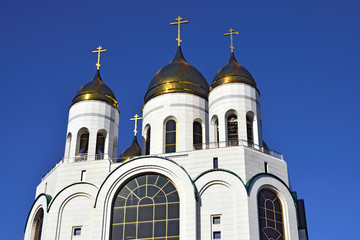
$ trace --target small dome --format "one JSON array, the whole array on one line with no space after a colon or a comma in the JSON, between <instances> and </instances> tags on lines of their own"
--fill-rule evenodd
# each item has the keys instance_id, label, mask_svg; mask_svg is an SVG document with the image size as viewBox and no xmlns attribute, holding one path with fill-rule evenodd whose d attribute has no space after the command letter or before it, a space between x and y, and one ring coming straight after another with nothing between
<instances>
[{"instance_id":1,"label":"small dome","mask_svg":"<svg viewBox=\"0 0 360 240\"><path fill-rule=\"evenodd\" d=\"M209 85L204 77L196 68L191 65L185 60L180 47L178 47L177 52L173 60L167 65L159 70L155 75L150 83L146 94L144 100L145 103L150 99L156 96L163 94L175 92L191 93L199 96L205 98L207 98L209 90Z\"/></svg>"},{"instance_id":2,"label":"small dome","mask_svg":"<svg viewBox=\"0 0 360 240\"><path fill-rule=\"evenodd\" d=\"M120 162L128 160L133 157L142 155L141 154L141 149L137 141L137 137L135 135L132 144L120 154L120 157L117 162Z\"/></svg>"},{"instance_id":3,"label":"small dome","mask_svg":"<svg viewBox=\"0 0 360 240\"><path fill-rule=\"evenodd\" d=\"M100 73L98 69L93 79L89 82L82 86L77 93L72 102L72 104L74 104L80 101L89 100L98 100L106 102L112 105L116 108L118 108L118 104L116 100L115 96L111 89L104 83L100 75Z\"/></svg>"},{"instance_id":4,"label":"small dome","mask_svg":"<svg viewBox=\"0 0 360 240\"><path fill-rule=\"evenodd\" d=\"M257 85L254 79L248 70L246 69L237 62L235 58L234 53L231 53L230 59L226 65L218 71L214 78L210 88L210 91L216 87L223 84L236 82L239 83L245 83L250 85L257 89Z\"/></svg>"}]
</instances>

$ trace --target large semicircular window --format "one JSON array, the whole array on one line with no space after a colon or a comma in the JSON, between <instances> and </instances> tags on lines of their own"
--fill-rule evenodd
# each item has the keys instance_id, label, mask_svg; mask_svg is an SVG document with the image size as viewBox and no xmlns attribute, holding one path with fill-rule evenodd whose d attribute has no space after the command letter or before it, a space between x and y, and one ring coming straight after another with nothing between
<instances>
[{"instance_id":1,"label":"large semicircular window","mask_svg":"<svg viewBox=\"0 0 360 240\"><path fill-rule=\"evenodd\" d=\"M158 174L145 174L134 178L129 181L123 186L119 190L116 194L112 207L112 215L111 240L123 240L136 239L140 240L151 239L163 240L168 239L175 240L179 240L179 196L176 188L170 179Z\"/></svg>"}]
</instances>

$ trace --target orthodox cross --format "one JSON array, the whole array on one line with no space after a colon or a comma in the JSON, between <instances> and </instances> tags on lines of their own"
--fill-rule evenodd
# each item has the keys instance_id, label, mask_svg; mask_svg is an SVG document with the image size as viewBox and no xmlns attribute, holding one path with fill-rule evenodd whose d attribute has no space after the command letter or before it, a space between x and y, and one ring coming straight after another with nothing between
<instances>
[{"instance_id":1,"label":"orthodox cross","mask_svg":"<svg viewBox=\"0 0 360 240\"><path fill-rule=\"evenodd\" d=\"M178 43L178 46L180 46L180 43L183 41L180 38L180 25L183 24L190 22L188 20L180 21L184 19L179 16L178 17L178 18L174 19L177 21L175 22L170 23L170 25L178 25L178 38L176 39Z\"/></svg>"},{"instance_id":2,"label":"orthodox cross","mask_svg":"<svg viewBox=\"0 0 360 240\"><path fill-rule=\"evenodd\" d=\"M136 137L137 131L137 120L139 120L143 118L138 116L140 115L135 114L133 119L132 117L130 120L134 120L135 121L135 125L134 134Z\"/></svg>"},{"instance_id":3,"label":"orthodox cross","mask_svg":"<svg viewBox=\"0 0 360 240\"><path fill-rule=\"evenodd\" d=\"M100 64L100 53L102 52L106 52L107 50L102 48L100 45L97 49L97 50L92 51L92 53L98 53L98 60L96 64L97 68L98 71L101 65Z\"/></svg>"},{"instance_id":4,"label":"orthodox cross","mask_svg":"<svg viewBox=\"0 0 360 240\"><path fill-rule=\"evenodd\" d=\"M231 53L233 53L233 51L235 48L233 46L233 35L235 34L239 34L239 32L233 32L235 31L231 28L229 31L228 29L229 33L225 33L224 36L230 35L231 40L231 44L230 49L231 49Z\"/></svg>"}]
</instances>

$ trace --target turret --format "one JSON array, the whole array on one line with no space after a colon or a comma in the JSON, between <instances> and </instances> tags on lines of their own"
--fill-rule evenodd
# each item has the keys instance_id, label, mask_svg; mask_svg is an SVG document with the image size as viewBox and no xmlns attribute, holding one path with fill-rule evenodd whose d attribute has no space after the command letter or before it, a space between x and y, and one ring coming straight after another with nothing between
<instances>
[{"instance_id":1,"label":"turret","mask_svg":"<svg viewBox=\"0 0 360 240\"><path fill-rule=\"evenodd\" d=\"M74 98L69 109L69 114L64 160L68 162L105 159L110 158L115 159L117 155L118 127L120 114L115 96L111 89L104 83L100 75L100 65L98 56L97 70L95 75L92 80L81 87ZM99 53L105 51L99 46L98 51L93 51Z\"/></svg>"},{"instance_id":2,"label":"turret","mask_svg":"<svg viewBox=\"0 0 360 240\"><path fill-rule=\"evenodd\" d=\"M253 147L263 147L261 128L260 94L255 81L250 72L238 63L233 52L234 48L232 42L232 34L239 34L231 29L227 35L231 35L231 53L230 58L227 64L217 72L210 87L209 100L209 126L210 144L221 146L247 145Z\"/></svg>"}]
</instances>

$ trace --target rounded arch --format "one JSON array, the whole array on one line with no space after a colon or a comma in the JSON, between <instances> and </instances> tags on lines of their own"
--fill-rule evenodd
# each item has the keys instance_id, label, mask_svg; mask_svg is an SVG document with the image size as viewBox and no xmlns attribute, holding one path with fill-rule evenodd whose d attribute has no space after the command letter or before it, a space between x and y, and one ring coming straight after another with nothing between
<instances>
[{"instance_id":1,"label":"rounded arch","mask_svg":"<svg viewBox=\"0 0 360 240\"><path fill-rule=\"evenodd\" d=\"M140 239L161 238L170 238L179 236L179 197L177 188L171 180L165 176L157 173L148 172L131 177L119 188L112 201L111 218L110 239L126 239L135 237ZM134 230L132 225L128 223L135 223L136 226Z\"/></svg>"},{"instance_id":2,"label":"rounded arch","mask_svg":"<svg viewBox=\"0 0 360 240\"><path fill-rule=\"evenodd\" d=\"M105 146L107 145L106 140L107 142L107 131L104 129L100 129L97 133L96 140L95 157L96 160L102 159L104 158L105 150Z\"/></svg>"},{"instance_id":3,"label":"rounded arch","mask_svg":"<svg viewBox=\"0 0 360 240\"><path fill-rule=\"evenodd\" d=\"M89 141L89 137L90 137L88 128L84 127L80 129L77 134L76 148L76 152L75 161L87 160Z\"/></svg>"},{"instance_id":4,"label":"rounded arch","mask_svg":"<svg viewBox=\"0 0 360 240\"><path fill-rule=\"evenodd\" d=\"M172 116L168 116L164 121L164 145L163 152L165 153L169 153L176 152L177 148L177 122L176 118Z\"/></svg>"},{"instance_id":5,"label":"rounded arch","mask_svg":"<svg viewBox=\"0 0 360 240\"><path fill-rule=\"evenodd\" d=\"M71 145L72 138L72 134L70 131L67 135L66 140L66 144L64 158L67 159L68 159L70 155Z\"/></svg>"},{"instance_id":6,"label":"rounded arch","mask_svg":"<svg viewBox=\"0 0 360 240\"><path fill-rule=\"evenodd\" d=\"M196 234L196 230L188 227L190 226L194 226L196 222L196 189L190 177L184 169L172 160L159 157L140 157L131 159L112 171L100 187L95 204L96 214L102 215L104 218L98 220L95 224L99 226L103 226L102 233L102 240L109 239L110 235L111 211L112 201L118 190L127 181L135 176L147 173L154 173L162 175L170 179L178 190L180 202L180 227L180 232L184 237L184 239L189 239ZM187 219L187 222L181 220L182 219Z\"/></svg>"},{"instance_id":7,"label":"rounded arch","mask_svg":"<svg viewBox=\"0 0 360 240\"><path fill-rule=\"evenodd\" d=\"M246 123L247 139L247 143L249 147L252 147L254 144L254 121L255 115L252 111L248 111L246 114Z\"/></svg>"},{"instance_id":8,"label":"rounded arch","mask_svg":"<svg viewBox=\"0 0 360 240\"><path fill-rule=\"evenodd\" d=\"M298 239L297 223L296 214L296 207L293 196L290 190L286 184L280 179L275 176L268 174L263 173L255 176L248 182L249 207L256 210L250 213L250 221L257 223L257 231L254 231L254 229L249 229L254 232L250 233L257 235L257 239L260 239L259 219L258 202L258 196L259 192L263 189L270 189L277 194L283 207L284 231L285 239Z\"/></svg>"},{"instance_id":9,"label":"rounded arch","mask_svg":"<svg viewBox=\"0 0 360 240\"><path fill-rule=\"evenodd\" d=\"M39 212L41 208L43 212L43 219L46 219L49 204L52 199L53 198L49 195L42 193L37 196L30 210L26 221L25 228L24 233L25 231L25 235L24 239L27 240L34 240L34 235L35 225L34 225L38 212Z\"/></svg>"},{"instance_id":10,"label":"rounded arch","mask_svg":"<svg viewBox=\"0 0 360 240\"><path fill-rule=\"evenodd\" d=\"M204 140L203 139L204 134L203 133L205 129L204 129L205 127L202 120L199 118L195 118L193 122L193 132L192 130L193 136L193 147L195 150L202 149L203 147Z\"/></svg>"},{"instance_id":11,"label":"rounded arch","mask_svg":"<svg viewBox=\"0 0 360 240\"><path fill-rule=\"evenodd\" d=\"M44 217L44 209L41 207L38 208L36 212L35 217L33 218L31 230L31 235L30 239L33 240L41 240L42 229Z\"/></svg>"},{"instance_id":12,"label":"rounded arch","mask_svg":"<svg viewBox=\"0 0 360 240\"><path fill-rule=\"evenodd\" d=\"M217 115L213 115L211 119L210 124L212 126L210 132L210 144L215 144L214 148L215 147L219 147L220 138L219 133L219 119Z\"/></svg>"},{"instance_id":13,"label":"rounded arch","mask_svg":"<svg viewBox=\"0 0 360 240\"><path fill-rule=\"evenodd\" d=\"M144 141L144 145L142 146L145 146L145 155L150 155L151 139L151 127L149 123L144 127L145 138Z\"/></svg>"},{"instance_id":14,"label":"rounded arch","mask_svg":"<svg viewBox=\"0 0 360 240\"><path fill-rule=\"evenodd\" d=\"M232 109L229 109L225 114L225 121L226 127L225 125L226 132L225 130L226 136L226 142L227 146L236 146L238 145L239 137L239 131L238 114L236 110Z\"/></svg>"}]
</instances>

